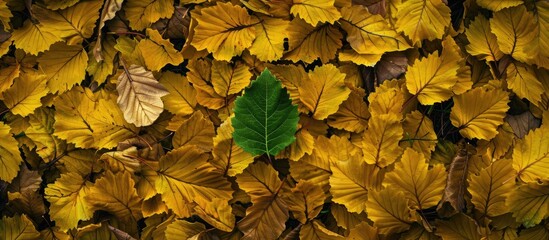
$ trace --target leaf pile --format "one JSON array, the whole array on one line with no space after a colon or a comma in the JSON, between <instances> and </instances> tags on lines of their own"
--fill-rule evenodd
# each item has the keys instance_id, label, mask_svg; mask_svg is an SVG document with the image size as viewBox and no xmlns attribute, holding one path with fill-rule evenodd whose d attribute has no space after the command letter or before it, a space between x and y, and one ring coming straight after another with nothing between
<instances>
[{"instance_id":1,"label":"leaf pile","mask_svg":"<svg viewBox=\"0 0 549 240\"><path fill-rule=\"evenodd\" d=\"M179 0L0 0L0 239L448 239L549 239L549 38L549 2L544 0L464 0L249 0L233 1Z\"/></svg>"}]
</instances>

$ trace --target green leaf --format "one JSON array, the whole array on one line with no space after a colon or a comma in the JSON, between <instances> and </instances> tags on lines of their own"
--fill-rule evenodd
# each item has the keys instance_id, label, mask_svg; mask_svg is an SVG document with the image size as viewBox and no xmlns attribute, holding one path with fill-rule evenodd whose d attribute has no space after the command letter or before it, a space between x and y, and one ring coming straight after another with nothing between
<instances>
[{"instance_id":1,"label":"green leaf","mask_svg":"<svg viewBox=\"0 0 549 240\"><path fill-rule=\"evenodd\" d=\"M286 90L282 89L281 84L269 70L265 69L257 79L253 81L251 86L245 90L244 94L236 99L234 112L235 116L232 122L234 128L233 137L236 143L246 151L256 156L265 153L268 155L276 155L287 146L296 140L294 136L299 118L298 115L297 106L293 105Z\"/></svg>"}]
</instances>

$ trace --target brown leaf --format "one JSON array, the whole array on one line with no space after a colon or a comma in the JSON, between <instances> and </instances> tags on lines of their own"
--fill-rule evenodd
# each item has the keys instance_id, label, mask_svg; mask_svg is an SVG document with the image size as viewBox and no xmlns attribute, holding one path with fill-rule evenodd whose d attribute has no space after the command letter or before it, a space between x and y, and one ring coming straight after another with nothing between
<instances>
[{"instance_id":1,"label":"brown leaf","mask_svg":"<svg viewBox=\"0 0 549 240\"><path fill-rule=\"evenodd\" d=\"M153 24L151 28L158 30L162 34L164 38L169 39L180 39L184 38L187 39L189 34L189 29L191 18L189 12L189 8L178 6L176 6L174 13L171 18L167 19L162 19Z\"/></svg>"},{"instance_id":2,"label":"brown leaf","mask_svg":"<svg viewBox=\"0 0 549 240\"><path fill-rule=\"evenodd\" d=\"M530 130L538 128L541 124L541 120L534 117L534 115L529 111L527 111L523 113L518 115L510 115L508 114L505 118L505 122L508 122L517 137L522 139Z\"/></svg>"}]
</instances>

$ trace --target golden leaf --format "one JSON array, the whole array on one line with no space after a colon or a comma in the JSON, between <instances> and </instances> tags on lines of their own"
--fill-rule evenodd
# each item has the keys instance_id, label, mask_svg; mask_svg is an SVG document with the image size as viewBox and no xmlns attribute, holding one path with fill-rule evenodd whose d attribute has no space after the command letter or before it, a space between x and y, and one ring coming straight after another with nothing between
<instances>
[{"instance_id":1,"label":"golden leaf","mask_svg":"<svg viewBox=\"0 0 549 240\"><path fill-rule=\"evenodd\" d=\"M321 62L325 63L334 58L338 50L342 45L341 40L343 36L337 28L329 24L324 24L314 27L299 18L294 18L290 23L286 29L288 33L288 38L289 50L284 54L284 58L295 62L302 61L306 63L311 63L317 59L321 59Z\"/></svg>"},{"instance_id":2,"label":"golden leaf","mask_svg":"<svg viewBox=\"0 0 549 240\"><path fill-rule=\"evenodd\" d=\"M311 111L314 119L322 120L326 118L337 111L340 104L347 99L351 91L345 86L344 82L345 74L343 74L333 65L329 64L320 67L316 67L313 71L309 72L310 83L303 84L298 88L300 95L301 102Z\"/></svg>"},{"instance_id":3,"label":"golden leaf","mask_svg":"<svg viewBox=\"0 0 549 240\"><path fill-rule=\"evenodd\" d=\"M17 142L11 135L9 125L5 125L4 123L0 122L0 179L9 183L16 177L19 170L19 166L23 160L20 154Z\"/></svg>"},{"instance_id":4,"label":"golden leaf","mask_svg":"<svg viewBox=\"0 0 549 240\"><path fill-rule=\"evenodd\" d=\"M217 94L222 97L227 97L230 95L238 93L248 86L253 75L248 71L248 67L240 62L233 64L223 61L213 61L212 64L211 81L214 89Z\"/></svg>"},{"instance_id":5,"label":"golden leaf","mask_svg":"<svg viewBox=\"0 0 549 240\"><path fill-rule=\"evenodd\" d=\"M64 9L72 6L78 2L78 0L44 0L44 2L48 8L53 10Z\"/></svg>"},{"instance_id":6,"label":"golden leaf","mask_svg":"<svg viewBox=\"0 0 549 240\"><path fill-rule=\"evenodd\" d=\"M417 59L409 69L406 74L406 86L410 93L416 95L419 102L424 105L430 105L448 100L453 94L452 88L456 83L458 79L457 74L459 67L460 56L456 49L451 47L452 39L449 37L443 41L443 49L439 56L431 54L422 59Z\"/></svg>"},{"instance_id":7,"label":"golden leaf","mask_svg":"<svg viewBox=\"0 0 549 240\"><path fill-rule=\"evenodd\" d=\"M191 239L195 236L206 230L204 224L197 222L189 222L185 220L178 219L170 223L167 227L163 232L165 235L165 239L169 240L186 239Z\"/></svg>"},{"instance_id":8,"label":"golden leaf","mask_svg":"<svg viewBox=\"0 0 549 240\"><path fill-rule=\"evenodd\" d=\"M285 200L288 205L289 210L293 213L294 218L295 218L303 224L310 220L314 219L320 212L324 203L326 196L324 192L320 186L310 181L304 180L298 182L295 187L291 189L291 194L289 193L285 196Z\"/></svg>"},{"instance_id":9,"label":"golden leaf","mask_svg":"<svg viewBox=\"0 0 549 240\"><path fill-rule=\"evenodd\" d=\"M338 111L328 117L328 124L332 127L352 132L360 133L367 127L368 121L370 117L370 113L366 104L364 100L365 94L364 90L360 89L356 89L351 92L349 96L339 107Z\"/></svg>"},{"instance_id":10,"label":"golden leaf","mask_svg":"<svg viewBox=\"0 0 549 240\"><path fill-rule=\"evenodd\" d=\"M119 108L115 100L114 96L111 96L107 99L102 98L97 101L95 108L88 116L87 122L93 131L94 142L93 143L94 147L99 148L111 148L117 146L118 143L138 133L137 128L132 124L127 123L124 119L123 113ZM107 138L104 136L110 136Z\"/></svg>"},{"instance_id":11,"label":"golden leaf","mask_svg":"<svg viewBox=\"0 0 549 240\"><path fill-rule=\"evenodd\" d=\"M546 203L549 199L549 186L545 183L532 182L530 183L524 184L515 189L511 192L506 200L506 204L513 213L513 217L515 217L517 222L521 223L526 227L532 227L541 222L541 221L549 216L549 204Z\"/></svg>"},{"instance_id":12,"label":"golden leaf","mask_svg":"<svg viewBox=\"0 0 549 240\"><path fill-rule=\"evenodd\" d=\"M341 50L338 55L338 57L339 61L346 62L351 62L355 64L365 65L363 66L371 67L375 66L377 62L381 59L382 55L383 54L361 54L355 51L355 50L350 49L348 50Z\"/></svg>"},{"instance_id":13,"label":"golden leaf","mask_svg":"<svg viewBox=\"0 0 549 240\"><path fill-rule=\"evenodd\" d=\"M437 229L436 234L444 239L458 240L472 240L481 239L482 237L477 230L479 227L475 221L468 216L462 213L459 213L453 217L448 221L441 221L437 220Z\"/></svg>"},{"instance_id":14,"label":"golden leaf","mask_svg":"<svg viewBox=\"0 0 549 240\"><path fill-rule=\"evenodd\" d=\"M148 27L146 31L148 38L141 40L137 46L138 46L142 53L144 57L145 64L148 69L152 71L158 71L162 69L165 65L170 64L176 66L183 62L183 57L180 52L177 51L169 40L163 39L159 32Z\"/></svg>"},{"instance_id":15,"label":"golden leaf","mask_svg":"<svg viewBox=\"0 0 549 240\"><path fill-rule=\"evenodd\" d=\"M236 176L236 181L238 184L240 189L244 191L250 196L253 203L259 202L258 199L264 197L272 197L273 194L280 190L283 184L278 177L278 173L270 166L262 162L258 162L249 166L244 172Z\"/></svg>"},{"instance_id":16,"label":"golden leaf","mask_svg":"<svg viewBox=\"0 0 549 240\"><path fill-rule=\"evenodd\" d=\"M6 2L4 1L0 1L0 22L2 23L4 31L7 31L11 29L10 24L10 18L14 16L13 15L8 7ZM0 92L1 94L1 90Z\"/></svg>"},{"instance_id":17,"label":"golden leaf","mask_svg":"<svg viewBox=\"0 0 549 240\"><path fill-rule=\"evenodd\" d=\"M54 104L56 107L54 129L54 135L71 143L74 143L76 147L89 148L93 146L93 131L87 121L89 113L95 109L95 103L92 99L94 94L87 88L76 86L69 91L62 94L55 99Z\"/></svg>"},{"instance_id":18,"label":"golden leaf","mask_svg":"<svg viewBox=\"0 0 549 240\"><path fill-rule=\"evenodd\" d=\"M547 127L542 127L529 132L524 138L517 141L513 150L513 167L517 172L518 178L526 182L535 182L542 180L549 179L549 173L546 171L549 166L549 138L545 136Z\"/></svg>"},{"instance_id":19,"label":"golden leaf","mask_svg":"<svg viewBox=\"0 0 549 240\"><path fill-rule=\"evenodd\" d=\"M480 7L486 8L495 12L506 8L520 5L524 2L520 0L501 0L497 1L485 0L478 0L477 3Z\"/></svg>"},{"instance_id":20,"label":"golden leaf","mask_svg":"<svg viewBox=\"0 0 549 240\"><path fill-rule=\"evenodd\" d=\"M35 239L40 239L40 233L36 230L32 221L25 215L17 216L11 217L4 216L0 221L0 237L7 240L28 239L30 240Z\"/></svg>"},{"instance_id":21,"label":"golden leaf","mask_svg":"<svg viewBox=\"0 0 549 240\"><path fill-rule=\"evenodd\" d=\"M248 15L246 9L229 3L218 2L216 5L201 10L195 17L198 24L195 28L191 44L198 50L206 49L213 54L214 58L218 60L224 60L229 61L233 56L237 56L241 54L243 50L251 46L256 36L255 25L259 23L258 19Z\"/></svg>"},{"instance_id":22,"label":"golden leaf","mask_svg":"<svg viewBox=\"0 0 549 240\"><path fill-rule=\"evenodd\" d=\"M394 170L386 174L384 181L384 185L389 185L391 189L398 189L404 192L404 196L409 200L409 205L414 209L426 209L437 205L442 197L446 181L446 174L444 166L440 164L436 165L431 169L428 168L424 155L409 148L404 151L400 162L396 163Z\"/></svg>"},{"instance_id":23,"label":"golden leaf","mask_svg":"<svg viewBox=\"0 0 549 240\"><path fill-rule=\"evenodd\" d=\"M390 189L386 189L379 191L371 191L366 204L368 217L370 219L374 222L374 227L378 227L379 233L384 234L397 233L409 229L413 221L415 221L415 217L412 213L412 211L408 206L408 200L404 197L404 193Z\"/></svg>"},{"instance_id":24,"label":"golden leaf","mask_svg":"<svg viewBox=\"0 0 549 240\"><path fill-rule=\"evenodd\" d=\"M293 3L290 9L290 11L293 15L302 19L310 25L315 26L319 23L323 23L327 22L332 24L342 16L334 5L335 1L333 0L293 0Z\"/></svg>"},{"instance_id":25,"label":"golden leaf","mask_svg":"<svg viewBox=\"0 0 549 240\"><path fill-rule=\"evenodd\" d=\"M308 81L310 80L302 65L288 65L276 64L278 65L270 64L265 65L281 82L290 96L293 104L298 106L298 111L305 113L309 112L306 107L302 103L299 96L299 87L301 86L301 82Z\"/></svg>"},{"instance_id":26,"label":"golden leaf","mask_svg":"<svg viewBox=\"0 0 549 240\"><path fill-rule=\"evenodd\" d=\"M232 213L232 207L228 203L226 199L215 198L209 201L199 198L195 200L198 204L194 208L196 214L205 221L216 228L222 231L228 232L232 231L235 225L235 217Z\"/></svg>"},{"instance_id":27,"label":"golden leaf","mask_svg":"<svg viewBox=\"0 0 549 240\"><path fill-rule=\"evenodd\" d=\"M47 108L38 108L33 115L30 115L29 120L30 127L25 131L25 135L30 138L33 142L36 148L36 152L46 163L54 159L59 155L62 155L63 148L64 143L59 140L52 135L53 131L54 115L54 110Z\"/></svg>"},{"instance_id":28,"label":"golden leaf","mask_svg":"<svg viewBox=\"0 0 549 240\"><path fill-rule=\"evenodd\" d=\"M249 164L253 162L254 158L252 155L246 152L240 147L236 145L232 137L232 133L234 129L231 124L230 117L217 128L217 135L213 139L213 149L212 153L213 157L212 164L223 172L226 176L234 176L243 172Z\"/></svg>"},{"instance_id":29,"label":"golden leaf","mask_svg":"<svg viewBox=\"0 0 549 240\"><path fill-rule=\"evenodd\" d=\"M18 78L20 75L20 64L15 64L17 65L7 67L0 69L0 99L4 100L3 99L3 96L1 94L11 87L14 82L14 79Z\"/></svg>"},{"instance_id":30,"label":"golden leaf","mask_svg":"<svg viewBox=\"0 0 549 240\"><path fill-rule=\"evenodd\" d=\"M128 224L136 224L137 221L142 218L141 211L141 198L137 195L131 173L126 171L122 172L114 173L110 171L106 171L105 175L96 181L90 189L85 197L92 211L103 210L111 213L124 222Z\"/></svg>"},{"instance_id":31,"label":"golden leaf","mask_svg":"<svg viewBox=\"0 0 549 240\"><path fill-rule=\"evenodd\" d=\"M278 60L282 57L284 49L284 38L288 37L287 31L286 31L289 21L277 18L261 17L261 20L259 24L255 25L256 33L256 37L252 45L248 49L250 53L256 56L259 60L264 61L273 61Z\"/></svg>"},{"instance_id":32,"label":"golden leaf","mask_svg":"<svg viewBox=\"0 0 549 240\"><path fill-rule=\"evenodd\" d=\"M390 52L400 50L404 50L410 47L406 40L390 27L387 21L382 17L380 15L372 14L364 7L359 5L355 5L351 7L346 7L341 9L342 17L340 23L342 27L347 33L347 40L355 51L361 54L382 54L386 52Z\"/></svg>"},{"instance_id":33,"label":"golden leaf","mask_svg":"<svg viewBox=\"0 0 549 240\"><path fill-rule=\"evenodd\" d=\"M217 169L207 162L209 156L191 145L187 145L171 151L162 157L159 162L158 177L155 184L156 190L162 195L162 199L170 209L172 209L176 215L183 216L185 212L184 206L193 202L197 197L210 202L213 198L230 199L232 192L229 182L220 174L215 170Z\"/></svg>"},{"instance_id":34,"label":"golden leaf","mask_svg":"<svg viewBox=\"0 0 549 240\"><path fill-rule=\"evenodd\" d=\"M125 68L125 71L118 77L117 90L119 94L117 102L124 113L124 117L129 123L133 123L138 127L151 125L159 116L163 109L163 104L161 97L167 95L168 91L156 80L151 72L145 70L142 66L132 65L128 68Z\"/></svg>"},{"instance_id":35,"label":"golden leaf","mask_svg":"<svg viewBox=\"0 0 549 240\"><path fill-rule=\"evenodd\" d=\"M103 1L95 0L83 1L71 7L56 11L52 11L41 7L37 5L32 5L32 10L34 14L40 22L41 25L50 26L55 29L55 34L62 38L66 39L69 45L80 43L86 38L90 38L93 34L96 22L99 17L99 11L102 5ZM58 10L55 8L48 8L54 10Z\"/></svg>"},{"instance_id":36,"label":"golden leaf","mask_svg":"<svg viewBox=\"0 0 549 240\"><path fill-rule=\"evenodd\" d=\"M408 0L397 3L397 8L398 10L395 16L397 20L395 24L397 29L402 32L411 39L414 44L421 47L422 45L421 40L434 40L443 36L450 24L450 8L441 0L433 0L429 1L417 0Z\"/></svg>"},{"instance_id":37,"label":"golden leaf","mask_svg":"<svg viewBox=\"0 0 549 240\"><path fill-rule=\"evenodd\" d=\"M200 111L196 111L190 118L183 123L175 133L174 137L172 139L173 146L176 148L184 146L189 146L193 145L204 151L211 151L213 144L213 140L212 140L215 135L214 128L212 122L204 118L204 115Z\"/></svg>"},{"instance_id":38,"label":"golden leaf","mask_svg":"<svg viewBox=\"0 0 549 240\"><path fill-rule=\"evenodd\" d=\"M471 192L472 198L471 200L477 210L478 210L485 216L493 217L507 213L508 209L505 205L505 201L509 194L513 191L515 183L513 177L515 174L509 160L501 160L494 162L488 167L480 171L480 175L474 175L470 177L468 190Z\"/></svg>"},{"instance_id":39,"label":"golden leaf","mask_svg":"<svg viewBox=\"0 0 549 240\"><path fill-rule=\"evenodd\" d=\"M300 239L323 240L341 240L345 239L344 237L327 229L319 220L311 220L313 221L309 222L301 227L299 235Z\"/></svg>"},{"instance_id":40,"label":"golden leaf","mask_svg":"<svg viewBox=\"0 0 549 240\"><path fill-rule=\"evenodd\" d=\"M11 39L14 41L14 44L17 49L21 49L30 54L36 55L39 53L49 49L51 45L57 42L62 40L60 36L54 33L53 26L47 26L40 24L35 24L28 18L23 24L23 26L13 31Z\"/></svg>"},{"instance_id":41,"label":"golden leaf","mask_svg":"<svg viewBox=\"0 0 549 240\"><path fill-rule=\"evenodd\" d=\"M507 83L509 88L513 90L519 98L525 98L530 101L533 105L539 106L539 104L542 100L542 95L544 91L542 84L538 79L535 72L533 67L519 62L512 62L507 68L506 72L507 74Z\"/></svg>"},{"instance_id":42,"label":"golden leaf","mask_svg":"<svg viewBox=\"0 0 549 240\"><path fill-rule=\"evenodd\" d=\"M124 60L129 64L133 64L141 66L146 66L143 54L142 54L140 49L138 46L139 42L137 39L133 39L125 36L121 36L116 40L117 44L113 47L117 50L118 50L121 55L123 60Z\"/></svg>"},{"instance_id":43,"label":"golden leaf","mask_svg":"<svg viewBox=\"0 0 549 240\"><path fill-rule=\"evenodd\" d=\"M330 191L333 197L331 201L345 205L350 212L360 213L366 210L366 203L371 189L378 189L381 185L381 180L384 172L374 165L367 164L358 157L354 157L344 161L332 161L331 166L332 174L329 179L330 187L331 185Z\"/></svg>"},{"instance_id":44,"label":"golden leaf","mask_svg":"<svg viewBox=\"0 0 549 240\"><path fill-rule=\"evenodd\" d=\"M58 43L51 46L50 50L45 52L38 60L39 65L47 76L48 87L53 94L58 92L62 93L71 89L74 85L79 83L84 80L88 59L85 49L77 45L67 45L64 43Z\"/></svg>"},{"instance_id":45,"label":"golden leaf","mask_svg":"<svg viewBox=\"0 0 549 240\"><path fill-rule=\"evenodd\" d=\"M362 149L364 156L364 161L369 164L374 164L379 167L383 168L395 162L402 152L402 148L398 145L403 136L403 131L401 123L400 125L400 120L396 115L390 114L386 114L384 115L375 115L370 118L368 124L368 129L363 134Z\"/></svg>"},{"instance_id":46,"label":"golden leaf","mask_svg":"<svg viewBox=\"0 0 549 240\"><path fill-rule=\"evenodd\" d=\"M137 0L126 1L126 3L124 6L125 15L129 22L130 27L135 30L140 31L148 27L153 23L163 18L170 18L174 11L174 0L143 0L145 1Z\"/></svg>"},{"instance_id":47,"label":"golden leaf","mask_svg":"<svg viewBox=\"0 0 549 240\"><path fill-rule=\"evenodd\" d=\"M488 61L497 61L501 59L505 54L500 50L497 40L496 36L491 32L490 23L483 15L478 15L470 24L465 33L469 42L469 43L466 47L467 52L472 55L478 57L482 60L486 59Z\"/></svg>"},{"instance_id":48,"label":"golden leaf","mask_svg":"<svg viewBox=\"0 0 549 240\"><path fill-rule=\"evenodd\" d=\"M489 140L495 137L497 133L496 128L503 123L503 119L509 107L507 104L509 101L508 93L499 89L489 90L485 90L481 88L476 88L472 90L460 95L453 97L454 105L451 110L450 117L452 125L459 128L459 132L465 137L470 139L475 138ZM472 108L468 106L476 106Z\"/></svg>"},{"instance_id":49,"label":"golden leaf","mask_svg":"<svg viewBox=\"0 0 549 240\"><path fill-rule=\"evenodd\" d=\"M50 203L49 212L52 219L61 230L65 231L69 229L75 228L80 220L85 220L89 219L93 216L93 212L88 204L85 200L85 196L89 194L89 190L92 185L92 183L84 179L78 173L65 173L53 183L49 184L45 190L45 198Z\"/></svg>"},{"instance_id":50,"label":"golden leaf","mask_svg":"<svg viewBox=\"0 0 549 240\"><path fill-rule=\"evenodd\" d=\"M379 235L377 229L377 228L370 226L369 223L364 221L359 224L354 228L352 229L347 237L347 239L352 240L361 240L366 239L373 240L377 240L379 239Z\"/></svg>"},{"instance_id":51,"label":"golden leaf","mask_svg":"<svg viewBox=\"0 0 549 240\"><path fill-rule=\"evenodd\" d=\"M35 109L42 106L40 99L46 95L49 92L46 86L46 76L37 72L28 72L26 73L22 73L19 78L16 78L13 85L2 94L3 101L13 114L17 114L24 117L32 114Z\"/></svg>"},{"instance_id":52,"label":"golden leaf","mask_svg":"<svg viewBox=\"0 0 549 240\"><path fill-rule=\"evenodd\" d=\"M359 225L360 223L368 221L367 216L365 212L359 213L361 214L348 212L346 207L344 205L333 203L330 207L330 212L331 214L334 218L336 220L337 226L341 227L347 230L349 230L353 229Z\"/></svg>"},{"instance_id":53,"label":"golden leaf","mask_svg":"<svg viewBox=\"0 0 549 240\"><path fill-rule=\"evenodd\" d=\"M166 109L171 112L177 115L187 115L192 114L195 110L197 104L196 99L196 91L189 83L185 77L175 73L169 71L165 71L162 75L159 80L160 84L161 84L168 90L169 94L162 97L163 102Z\"/></svg>"},{"instance_id":54,"label":"golden leaf","mask_svg":"<svg viewBox=\"0 0 549 240\"><path fill-rule=\"evenodd\" d=\"M427 160L431 158L431 152L434 151L438 141L437 136L434 130L433 123L429 117L424 115L419 111L416 110L406 115L403 124L404 136L401 141L400 146L404 148L408 147L413 149L423 154Z\"/></svg>"},{"instance_id":55,"label":"golden leaf","mask_svg":"<svg viewBox=\"0 0 549 240\"><path fill-rule=\"evenodd\" d=\"M291 144L279 153L276 157L276 159L287 158L294 161L297 161L307 154L312 154L314 146L315 140L314 142L314 137L310 134L308 130L301 128L296 132L295 136L296 140Z\"/></svg>"}]
</instances>

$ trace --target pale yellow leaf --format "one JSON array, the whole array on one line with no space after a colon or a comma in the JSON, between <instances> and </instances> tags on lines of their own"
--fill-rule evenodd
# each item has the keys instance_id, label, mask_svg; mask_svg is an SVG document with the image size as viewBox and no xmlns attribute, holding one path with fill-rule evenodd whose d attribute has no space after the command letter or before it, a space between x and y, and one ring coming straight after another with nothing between
<instances>
[{"instance_id":1,"label":"pale yellow leaf","mask_svg":"<svg viewBox=\"0 0 549 240\"><path fill-rule=\"evenodd\" d=\"M274 61L279 59L282 57L284 49L284 38L287 38L287 31L286 31L289 21L277 18L261 17L261 22L255 26L256 32L256 37L251 47L248 48L251 54L256 56L259 60L264 61Z\"/></svg>"}]
</instances>

